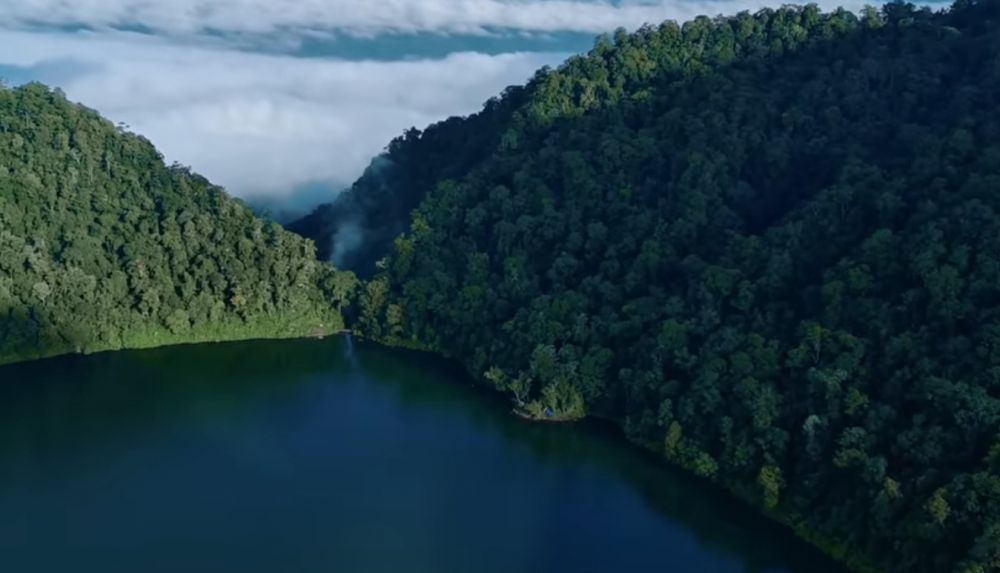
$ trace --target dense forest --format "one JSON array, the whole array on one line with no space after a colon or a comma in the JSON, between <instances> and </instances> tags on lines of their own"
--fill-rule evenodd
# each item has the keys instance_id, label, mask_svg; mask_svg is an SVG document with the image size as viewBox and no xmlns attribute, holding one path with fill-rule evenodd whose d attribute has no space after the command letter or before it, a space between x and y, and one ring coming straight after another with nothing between
<instances>
[{"instance_id":1,"label":"dense forest","mask_svg":"<svg viewBox=\"0 0 1000 573\"><path fill-rule=\"evenodd\" d=\"M39 84L12 89L0 88L0 363L65 353L163 345L169 343L322 334L342 329L341 310L357 283L353 277L316 260L312 243L254 216L247 207L182 166L167 167L149 141L127 132Z\"/></svg>"},{"instance_id":2,"label":"dense forest","mask_svg":"<svg viewBox=\"0 0 1000 573\"><path fill-rule=\"evenodd\" d=\"M943 13L899 3L858 13L793 7L654 26L599 39L593 50L504 93L474 115L400 137L342 200L293 225L357 272L374 277L363 287L356 330L386 343L432 350L461 360L474 375L508 393L527 415L556 419L593 415L617 420L631 439L748 500L858 570L981 573L1000 567L1000 1L962 0Z\"/></svg>"},{"instance_id":3,"label":"dense forest","mask_svg":"<svg viewBox=\"0 0 1000 573\"><path fill-rule=\"evenodd\" d=\"M488 102L480 113L408 132L390 145L349 192L289 228L315 240L319 253L370 280L317 261L314 244L254 215L244 205L183 166L167 166L150 143L38 84L0 91L0 363L58 354L196 341L323 334L342 329L346 313L360 334L386 343L434 351L462 361L477 378L509 394L522 415L554 421L596 415L619 422L629 438L750 502L859 571L983 573L1000 569L1000 0L961 0L943 13L899 3L857 13L795 7L653 26L600 38L593 50Z\"/></svg>"},{"instance_id":4,"label":"dense forest","mask_svg":"<svg viewBox=\"0 0 1000 573\"><path fill-rule=\"evenodd\" d=\"M307 216L288 224L288 229L315 240L319 258L332 260L338 267L349 269L367 279L375 273L377 260L387 252L395 238L409 228L409 214L419 203L428 189L441 179L460 177L496 146L497 136L510 123L512 114L523 100L523 88L512 87L506 93L506 97L489 101L484 111L468 118L454 117L432 125L423 131L412 129L390 143L385 153L375 159L350 189L340 194L335 202L323 205Z\"/></svg>"}]
</instances>

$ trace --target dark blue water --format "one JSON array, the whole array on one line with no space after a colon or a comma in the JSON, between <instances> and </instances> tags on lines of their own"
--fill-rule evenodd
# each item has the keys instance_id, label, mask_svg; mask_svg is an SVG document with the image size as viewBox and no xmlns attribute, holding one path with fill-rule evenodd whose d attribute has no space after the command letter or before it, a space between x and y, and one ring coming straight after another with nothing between
<instances>
[{"instance_id":1,"label":"dark blue water","mask_svg":"<svg viewBox=\"0 0 1000 573\"><path fill-rule=\"evenodd\" d=\"M359 343L349 353L346 340L265 342L187 347L59 359L0 369L0 572L187 572L494 572L658 571L680 573L793 572L838 571L805 545L725 495L638 452L602 424L535 425L511 416L505 403L473 387L456 369L432 358Z\"/></svg>"}]
</instances>

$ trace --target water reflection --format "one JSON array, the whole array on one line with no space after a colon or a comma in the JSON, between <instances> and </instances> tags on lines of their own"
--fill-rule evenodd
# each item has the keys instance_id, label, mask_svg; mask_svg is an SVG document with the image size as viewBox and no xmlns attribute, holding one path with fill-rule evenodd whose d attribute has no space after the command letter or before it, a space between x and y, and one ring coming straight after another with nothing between
<instances>
[{"instance_id":1,"label":"water reflection","mask_svg":"<svg viewBox=\"0 0 1000 573\"><path fill-rule=\"evenodd\" d=\"M505 401L472 385L455 366L422 354L390 350L345 338L318 340L196 346L58 359L0 369L0 567L16 571L30 559L35 571L62 570L74 564L106 564L110 554L121 569L170 570L213 561L215 571L300 571L461 570L495 571L664 570L691 572L839 571L815 552L722 493L630 447L606 424L537 425L512 417ZM58 548L38 561L39 550Z\"/></svg>"}]
</instances>

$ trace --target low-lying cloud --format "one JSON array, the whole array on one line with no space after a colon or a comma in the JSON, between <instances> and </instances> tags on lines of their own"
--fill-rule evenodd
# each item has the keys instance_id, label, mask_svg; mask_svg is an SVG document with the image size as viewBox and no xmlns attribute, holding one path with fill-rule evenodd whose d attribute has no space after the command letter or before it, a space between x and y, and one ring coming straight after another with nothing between
<instances>
[{"instance_id":1,"label":"low-lying cloud","mask_svg":"<svg viewBox=\"0 0 1000 573\"><path fill-rule=\"evenodd\" d=\"M348 185L389 141L410 126L422 127L450 116L471 113L508 85L525 82L539 66L556 64L568 55L560 52L509 52L516 49L560 50L585 48L547 40L641 26L666 19L686 20L701 14L732 13L776 4L769 0L184 0L3 0L0 4L0 76L15 82L38 80L62 88L68 96L149 138L169 160L187 164L240 197L270 197L266 203L277 210L321 201L324 193ZM494 55L461 50L488 44L500 50ZM416 47L439 57L412 59ZM354 59L309 57L325 51ZM829 9L844 2L820 0ZM377 52L380 60L364 59Z\"/></svg>"},{"instance_id":2,"label":"low-lying cloud","mask_svg":"<svg viewBox=\"0 0 1000 573\"><path fill-rule=\"evenodd\" d=\"M68 96L150 138L169 160L186 164L240 196L289 193L300 185L320 182L348 185L389 141L410 126L422 127L451 115L473 112L504 86L525 81L539 66L558 62L564 56L551 54L506 54L494 56L460 52L441 59L384 62L331 60L249 53L203 46L179 46L151 36L125 33L33 33L0 31L0 41L5 47L0 63L64 89Z\"/></svg>"},{"instance_id":3,"label":"low-lying cloud","mask_svg":"<svg viewBox=\"0 0 1000 573\"><path fill-rule=\"evenodd\" d=\"M621 27L631 28L668 19L686 20L701 14L733 13L744 9L753 10L780 3L765 0L431 0L86 0L5 0L0 7L0 20L11 26L84 26L97 29L116 28L141 29L170 34L195 34L207 31L235 34L263 34L301 30L369 35L385 32L487 33L499 29L539 32L576 31L595 33ZM858 7L864 2L821 0L820 5Z\"/></svg>"}]
</instances>

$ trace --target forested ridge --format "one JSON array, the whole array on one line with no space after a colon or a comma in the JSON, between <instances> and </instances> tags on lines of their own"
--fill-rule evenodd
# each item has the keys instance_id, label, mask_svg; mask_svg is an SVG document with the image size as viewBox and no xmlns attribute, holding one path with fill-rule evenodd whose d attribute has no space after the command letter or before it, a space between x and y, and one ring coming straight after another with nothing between
<instances>
[{"instance_id":1,"label":"forested ridge","mask_svg":"<svg viewBox=\"0 0 1000 573\"><path fill-rule=\"evenodd\" d=\"M254 216L247 207L183 166L166 166L151 143L114 125L42 85L32 84L17 88L0 88L0 364L70 352L86 352L184 342L313 335L338 331L343 325L340 311L355 287L354 277L317 261L312 243Z\"/></svg>"},{"instance_id":2,"label":"forested ridge","mask_svg":"<svg viewBox=\"0 0 1000 573\"><path fill-rule=\"evenodd\" d=\"M361 177L333 203L322 205L310 214L288 225L289 229L315 241L319 257L325 260L329 259L342 268L348 268L367 279L375 273L377 260L390 248L394 239L409 228L409 213L419 204L427 190L441 179L462 176L496 146L500 133L508 127L514 112L525 100L525 88L514 86L506 91L503 98L490 99L482 112L466 118L453 117L432 125L424 130L411 129L388 145L385 153L374 159Z\"/></svg>"},{"instance_id":3,"label":"forested ridge","mask_svg":"<svg viewBox=\"0 0 1000 573\"><path fill-rule=\"evenodd\" d=\"M512 88L469 119L454 119L397 140L345 197L297 225L331 251L354 252L348 266L376 276L364 286L355 330L390 344L427 349L461 360L474 375L508 393L526 414L557 419L594 415L617 420L631 439L747 499L857 570L980 573L1000 568L1000 1L963 0L941 13L897 3L859 13L792 7L653 26L600 39L590 53L538 74L524 87ZM352 227L378 239L359 248L343 242Z\"/></svg>"},{"instance_id":4,"label":"forested ridge","mask_svg":"<svg viewBox=\"0 0 1000 573\"><path fill-rule=\"evenodd\" d=\"M0 90L0 363L58 354L209 340L321 334L341 329L345 311L360 334L389 344L426 349L458 359L479 379L509 394L522 414L543 419L608 418L619 422L629 438L748 500L857 570L984 573L1000 566L1000 0L962 0L942 13L897 3L856 13L795 7L652 26L599 39L593 50L492 99L480 113L409 132L392 143L348 193L290 228L316 240L321 252L371 280L362 283L315 258L313 244L257 217L217 187L181 166L166 166L153 146L39 84Z\"/></svg>"}]
</instances>

